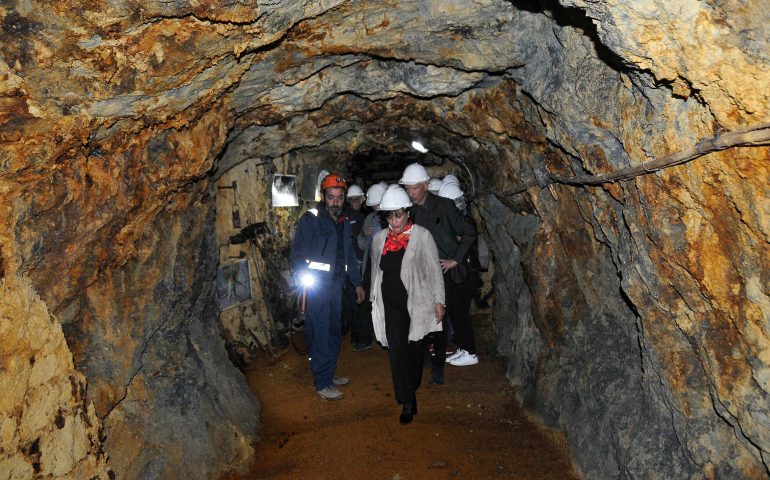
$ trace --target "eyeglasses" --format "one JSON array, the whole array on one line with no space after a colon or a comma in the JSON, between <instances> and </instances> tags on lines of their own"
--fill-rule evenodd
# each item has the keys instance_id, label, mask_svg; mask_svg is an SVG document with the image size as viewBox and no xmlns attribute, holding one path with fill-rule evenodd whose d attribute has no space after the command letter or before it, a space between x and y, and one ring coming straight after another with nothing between
<instances>
[{"instance_id":1,"label":"eyeglasses","mask_svg":"<svg viewBox=\"0 0 770 480\"><path fill-rule=\"evenodd\" d=\"M404 216L407 212L402 209L403 210L389 211L384 213L384 217L387 219L394 218L399 219Z\"/></svg>"}]
</instances>

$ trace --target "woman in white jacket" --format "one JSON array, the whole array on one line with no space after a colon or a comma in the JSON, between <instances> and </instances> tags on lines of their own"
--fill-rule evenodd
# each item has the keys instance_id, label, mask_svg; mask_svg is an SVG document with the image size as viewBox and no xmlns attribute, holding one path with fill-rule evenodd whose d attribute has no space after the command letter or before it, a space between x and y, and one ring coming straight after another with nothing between
<instances>
[{"instance_id":1,"label":"woman in white jacket","mask_svg":"<svg viewBox=\"0 0 770 480\"><path fill-rule=\"evenodd\" d=\"M417 412L416 391L421 384L424 348L423 339L429 332L440 331L445 305L443 277L439 261L438 251L434 239L428 230L412 223L409 217L410 200L403 188L395 186L385 191L378 209L388 222L388 229L380 232L374 237L372 248L372 279L370 297L373 305L372 316L375 335L378 341L389 350L390 363L396 401L403 406L399 419L402 424L410 423Z\"/></svg>"}]
</instances>

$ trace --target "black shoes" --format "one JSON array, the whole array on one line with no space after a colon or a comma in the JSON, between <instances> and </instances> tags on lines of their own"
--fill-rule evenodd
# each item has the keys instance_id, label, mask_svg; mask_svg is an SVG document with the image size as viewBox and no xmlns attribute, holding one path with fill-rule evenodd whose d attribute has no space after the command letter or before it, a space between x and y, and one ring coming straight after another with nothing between
<instances>
[{"instance_id":1,"label":"black shoes","mask_svg":"<svg viewBox=\"0 0 770 480\"><path fill-rule=\"evenodd\" d=\"M404 403L402 409L399 419L400 423L404 425L411 423L413 419L413 416L417 414L417 407L416 403Z\"/></svg>"},{"instance_id":2,"label":"black shoes","mask_svg":"<svg viewBox=\"0 0 770 480\"><path fill-rule=\"evenodd\" d=\"M363 343L356 343L352 348L352 352L361 352L366 351L372 349L372 346L370 342L369 344Z\"/></svg>"}]
</instances>

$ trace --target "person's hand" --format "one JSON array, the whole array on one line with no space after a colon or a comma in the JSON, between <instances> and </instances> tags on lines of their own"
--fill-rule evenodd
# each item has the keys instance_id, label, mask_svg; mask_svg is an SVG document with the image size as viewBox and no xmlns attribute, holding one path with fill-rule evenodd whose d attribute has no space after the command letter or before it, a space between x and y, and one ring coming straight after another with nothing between
<instances>
[{"instance_id":1,"label":"person's hand","mask_svg":"<svg viewBox=\"0 0 770 480\"><path fill-rule=\"evenodd\" d=\"M441 304L435 304L435 311L437 322L437 323L441 323L445 312L445 306Z\"/></svg>"},{"instance_id":2,"label":"person's hand","mask_svg":"<svg viewBox=\"0 0 770 480\"><path fill-rule=\"evenodd\" d=\"M357 303L360 304L364 301L366 296L364 288L360 286L359 286L355 288L357 299Z\"/></svg>"},{"instance_id":3,"label":"person's hand","mask_svg":"<svg viewBox=\"0 0 770 480\"><path fill-rule=\"evenodd\" d=\"M458 264L457 260L451 259L440 259L441 269L442 267L442 272L445 273L452 268L456 267Z\"/></svg>"},{"instance_id":4,"label":"person's hand","mask_svg":"<svg viewBox=\"0 0 770 480\"><path fill-rule=\"evenodd\" d=\"M365 237L368 237L372 235L373 231L373 227L367 227L363 228L362 232Z\"/></svg>"}]
</instances>

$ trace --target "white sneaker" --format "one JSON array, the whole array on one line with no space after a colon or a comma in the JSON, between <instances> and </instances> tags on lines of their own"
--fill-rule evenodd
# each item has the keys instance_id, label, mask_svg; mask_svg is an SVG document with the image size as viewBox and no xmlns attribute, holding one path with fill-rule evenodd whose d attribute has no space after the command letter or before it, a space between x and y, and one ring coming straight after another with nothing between
<instances>
[{"instance_id":1,"label":"white sneaker","mask_svg":"<svg viewBox=\"0 0 770 480\"><path fill-rule=\"evenodd\" d=\"M324 400L336 400L344 398L344 394L334 386L330 386L320 390L317 390L317 394Z\"/></svg>"},{"instance_id":2,"label":"white sneaker","mask_svg":"<svg viewBox=\"0 0 770 480\"><path fill-rule=\"evenodd\" d=\"M344 386L349 384L350 383L350 379L349 378L344 376L334 375L333 380L333 384L336 386Z\"/></svg>"},{"instance_id":3,"label":"white sneaker","mask_svg":"<svg viewBox=\"0 0 770 480\"><path fill-rule=\"evenodd\" d=\"M447 362L452 365L457 366L468 366L478 364L478 360L477 355L473 354L469 354L467 351L463 351L460 355Z\"/></svg>"},{"instance_id":4,"label":"white sneaker","mask_svg":"<svg viewBox=\"0 0 770 480\"><path fill-rule=\"evenodd\" d=\"M458 348L455 352L450 355L446 357L446 361L448 362L452 360L457 358L464 353L466 353L466 351L460 348Z\"/></svg>"}]
</instances>

